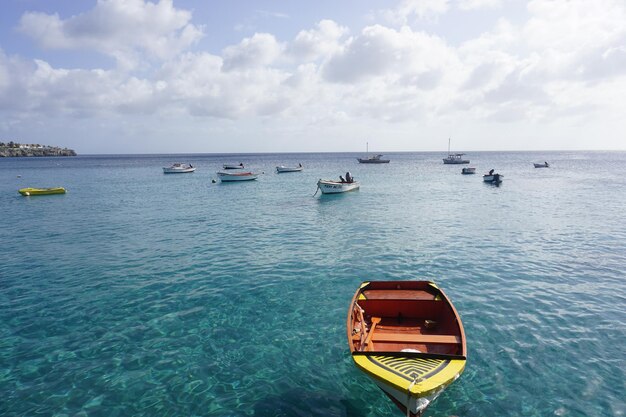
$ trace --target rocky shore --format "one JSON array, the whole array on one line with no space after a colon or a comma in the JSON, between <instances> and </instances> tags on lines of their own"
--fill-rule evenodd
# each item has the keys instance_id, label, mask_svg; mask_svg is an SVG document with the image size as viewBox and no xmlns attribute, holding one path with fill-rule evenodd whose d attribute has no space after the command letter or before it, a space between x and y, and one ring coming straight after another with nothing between
<instances>
[{"instance_id":1,"label":"rocky shore","mask_svg":"<svg viewBox=\"0 0 626 417\"><path fill-rule=\"evenodd\" d=\"M0 157L39 157L62 156L75 156L77 155L75 151L71 149L51 146L30 147L2 146L0 144Z\"/></svg>"}]
</instances>

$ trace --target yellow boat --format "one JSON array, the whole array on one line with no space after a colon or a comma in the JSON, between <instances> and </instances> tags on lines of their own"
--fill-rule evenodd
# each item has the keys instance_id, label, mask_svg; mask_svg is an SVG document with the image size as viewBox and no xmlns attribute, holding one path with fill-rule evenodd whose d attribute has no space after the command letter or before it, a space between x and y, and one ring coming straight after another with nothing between
<instances>
[{"instance_id":1,"label":"yellow boat","mask_svg":"<svg viewBox=\"0 0 626 417\"><path fill-rule=\"evenodd\" d=\"M464 331L459 315L444 293L434 283L427 281L374 281L362 283L352 299L347 317L347 333L350 350L356 366L372 379L402 411L407 416L420 416L442 391L462 374L466 361L466 344Z\"/></svg>"},{"instance_id":2,"label":"yellow boat","mask_svg":"<svg viewBox=\"0 0 626 417\"><path fill-rule=\"evenodd\" d=\"M20 194L24 196L39 195L66 194L66 190L62 187L54 187L52 188L23 188L18 190Z\"/></svg>"}]
</instances>

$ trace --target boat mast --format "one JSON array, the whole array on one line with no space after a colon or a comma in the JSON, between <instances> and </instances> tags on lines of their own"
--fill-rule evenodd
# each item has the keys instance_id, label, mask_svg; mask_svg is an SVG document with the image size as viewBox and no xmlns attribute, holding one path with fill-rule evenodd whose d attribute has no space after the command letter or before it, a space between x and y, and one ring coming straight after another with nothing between
<instances>
[{"instance_id":1,"label":"boat mast","mask_svg":"<svg viewBox=\"0 0 626 417\"><path fill-rule=\"evenodd\" d=\"M369 155L369 153L368 142L366 142L366 155L370 156Z\"/></svg>"},{"instance_id":2,"label":"boat mast","mask_svg":"<svg viewBox=\"0 0 626 417\"><path fill-rule=\"evenodd\" d=\"M450 154L450 139L451 139L449 136L449 143L448 150L448 154Z\"/></svg>"}]
</instances>

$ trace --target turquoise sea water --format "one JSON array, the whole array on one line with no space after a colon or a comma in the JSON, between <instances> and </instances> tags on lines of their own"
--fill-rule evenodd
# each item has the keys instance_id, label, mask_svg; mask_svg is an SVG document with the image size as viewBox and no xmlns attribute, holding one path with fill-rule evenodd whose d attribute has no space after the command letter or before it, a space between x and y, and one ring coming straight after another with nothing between
<instances>
[{"instance_id":1,"label":"turquoise sea water","mask_svg":"<svg viewBox=\"0 0 626 417\"><path fill-rule=\"evenodd\" d=\"M345 329L348 302L362 280L433 279L450 297L464 321L468 348L467 371L428 409L426 416L626 416L626 216L626 153L578 152L468 154L479 174L493 167L506 178L499 188L483 183L480 175L460 176L461 166L443 166L440 153L391 153L389 165L358 165L355 154L309 154L113 156L0 159L0 416L398 416L402 415L378 388L351 363ZM335 178L349 170L362 183L360 191L336 196L313 196L318 178ZM241 163L265 172L258 181L226 184L210 183L223 163ZM67 195L23 197L16 192L21 187L66 186ZM161 168L175 162L190 162L199 169L193 174L163 175ZM303 173L274 174L275 165L304 164ZM532 163L550 161L550 169L534 169Z\"/></svg>"}]
</instances>

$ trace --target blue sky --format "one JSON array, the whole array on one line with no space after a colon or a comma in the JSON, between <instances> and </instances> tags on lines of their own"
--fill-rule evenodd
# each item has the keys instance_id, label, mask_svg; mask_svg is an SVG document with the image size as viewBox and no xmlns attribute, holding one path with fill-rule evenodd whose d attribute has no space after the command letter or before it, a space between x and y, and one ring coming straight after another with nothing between
<instances>
[{"instance_id":1,"label":"blue sky","mask_svg":"<svg viewBox=\"0 0 626 417\"><path fill-rule=\"evenodd\" d=\"M0 16L0 140L68 146L82 153L273 152L360 151L368 141L372 151L446 151L449 136L455 150L626 149L626 24L626 4L621 0L515 0L290 1L279 1L111 0L89 1L49 0L7 0Z\"/></svg>"}]
</instances>

